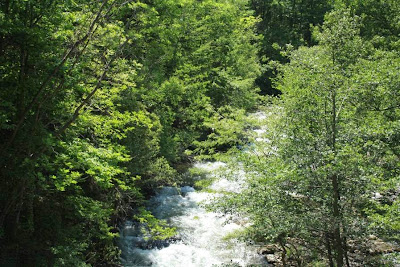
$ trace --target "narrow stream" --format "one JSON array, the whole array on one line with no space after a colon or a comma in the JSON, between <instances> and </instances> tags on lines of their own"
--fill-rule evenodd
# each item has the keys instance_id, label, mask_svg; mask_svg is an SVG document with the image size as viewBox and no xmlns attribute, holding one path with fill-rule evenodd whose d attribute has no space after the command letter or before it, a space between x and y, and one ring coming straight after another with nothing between
<instances>
[{"instance_id":1,"label":"narrow stream","mask_svg":"<svg viewBox=\"0 0 400 267\"><path fill-rule=\"evenodd\" d=\"M177 228L178 235L173 241L155 243L146 248L144 238L138 229L137 224L127 221L121 231L120 246L122 250L121 258L123 266L149 266L168 267L191 266L195 267L222 266L267 266L265 259L257 253L257 248L245 244L235 239L223 239L230 233L242 227L246 222L246 218L238 218L233 222L227 224L224 217L220 214L206 211L201 204L208 201L212 198L218 197L218 193L197 192L193 187L185 186L180 188L164 187L149 201L148 208L157 218L166 220L170 226ZM210 188L213 192L224 191L236 193L240 191L243 185L244 174L236 173L239 179L215 179ZM222 162L196 163L194 167L207 173L206 179L213 179L218 171L226 165Z\"/></svg>"}]
</instances>

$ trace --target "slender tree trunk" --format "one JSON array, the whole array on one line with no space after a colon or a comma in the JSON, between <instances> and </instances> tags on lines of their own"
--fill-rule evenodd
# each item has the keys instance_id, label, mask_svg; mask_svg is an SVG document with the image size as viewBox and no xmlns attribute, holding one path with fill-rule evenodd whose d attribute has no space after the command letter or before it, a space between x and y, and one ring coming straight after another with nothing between
<instances>
[{"instance_id":1,"label":"slender tree trunk","mask_svg":"<svg viewBox=\"0 0 400 267\"><path fill-rule=\"evenodd\" d=\"M327 251L328 258L329 262L329 265L330 267L334 267L334 264L332 256L332 252L331 245L329 235L328 233L325 233L325 243Z\"/></svg>"},{"instance_id":2,"label":"slender tree trunk","mask_svg":"<svg viewBox=\"0 0 400 267\"><path fill-rule=\"evenodd\" d=\"M346 236L345 236L341 239L343 239L343 245L344 255L346 263L346 266L349 267L350 267L350 263L348 255L347 240ZM345 229L343 232L345 233Z\"/></svg>"},{"instance_id":3,"label":"slender tree trunk","mask_svg":"<svg viewBox=\"0 0 400 267\"><path fill-rule=\"evenodd\" d=\"M343 255L344 257L343 248L343 243L341 235L341 224L340 199L339 179L337 174L332 174L330 178L332 186L333 194L332 205L333 211L333 215L334 223L333 221L334 230L333 234L335 255L337 267L343 267ZM334 88L332 92L332 99L331 97L332 105L332 133L331 147L334 154L336 155L336 142L337 126L336 95L336 89Z\"/></svg>"},{"instance_id":4,"label":"slender tree trunk","mask_svg":"<svg viewBox=\"0 0 400 267\"><path fill-rule=\"evenodd\" d=\"M343 243L341 235L341 217L339 205L340 196L339 192L338 179L337 175L332 175L331 180L332 180L333 190L333 207L334 229L334 248L336 253L335 258L336 256L336 263L338 267L342 267L343 265L343 258L344 254L343 249Z\"/></svg>"},{"instance_id":5,"label":"slender tree trunk","mask_svg":"<svg viewBox=\"0 0 400 267\"><path fill-rule=\"evenodd\" d=\"M280 240L279 243L282 249L282 265L285 267L287 266L286 261L286 249L282 240Z\"/></svg>"},{"instance_id":6,"label":"slender tree trunk","mask_svg":"<svg viewBox=\"0 0 400 267\"><path fill-rule=\"evenodd\" d=\"M13 226L13 232L12 236L13 240L16 240L18 233L20 223L20 219L21 213L23 207L24 201L25 190L26 188L24 183L22 190L18 205L17 204L17 209L15 218L15 222Z\"/></svg>"},{"instance_id":7,"label":"slender tree trunk","mask_svg":"<svg viewBox=\"0 0 400 267\"><path fill-rule=\"evenodd\" d=\"M17 115L16 113L17 121L22 116L25 94L24 82L25 70L25 58L26 52L24 46L24 44L21 44L20 51L20 66L18 78L18 90L19 92L17 102Z\"/></svg>"}]
</instances>

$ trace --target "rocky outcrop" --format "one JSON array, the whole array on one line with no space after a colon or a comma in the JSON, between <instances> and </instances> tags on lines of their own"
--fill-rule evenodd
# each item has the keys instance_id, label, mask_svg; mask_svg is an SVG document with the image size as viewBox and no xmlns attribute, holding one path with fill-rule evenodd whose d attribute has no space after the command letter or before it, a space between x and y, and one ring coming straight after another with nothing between
<instances>
[{"instance_id":1,"label":"rocky outcrop","mask_svg":"<svg viewBox=\"0 0 400 267\"><path fill-rule=\"evenodd\" d=\"M400 246L397 245L392 243L386 242L381 239L380 239L375 236L369 236L369 239L367 243L368 245L368 249L366 252L370 255L387 254L389 253L400 252Z\"/></svg>"},{"instance_id":2,"label":"rocky outcrop","mask_svg":"<svg viewBox=\"0 0 400 267\"><path fill-rule=\"evenodd\" d=\"M369 235L367 239L363 240L349 240L347 244L349 260L351 266L357 267L366 266L366 264L369 266L377 266L382 263L382 254L385 258L389 254L393 253L400 252L400 248L399 244L387 242L373 235ZM274 244L270 244L262 246L257 250L259 254L263 255L268 263L273 266L283 266L282 259L282 249L278 245ZM294 258L288 257L286 260L286 266L297 266Z\"/></svg>"},{"instance_id":3,"label":"rocky outcrop","mask_svg":"<svg viewBox=\"0 0 400 267\"><path fill-rule=\"evenodd\" d=\"M277 245L273 244L268 244L270 245L266 245L259 248L258 253L264 256L266 260L268 263L269 264L273 266L282 266L282 260L281 255L282 251L281 250Z\"/></svg>"}]
</instances>

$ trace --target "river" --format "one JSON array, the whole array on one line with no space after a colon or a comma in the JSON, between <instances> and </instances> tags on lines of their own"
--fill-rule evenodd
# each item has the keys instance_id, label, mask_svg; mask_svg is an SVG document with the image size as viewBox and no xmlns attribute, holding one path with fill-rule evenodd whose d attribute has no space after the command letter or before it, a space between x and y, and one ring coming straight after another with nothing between
<instances>
[{"instance_id":1,"label":"river","mask_svg":"<svg viewBox=\"0 0 400 267\"><path fill-rule=\"evenodd\" d=\"M214 180L209 189L214 193L197 191L192 186L184 186L180 188L168 187L162 188L155 196L150 199L147 207L157 218L166 220L170 226L177 228L177 236L173 240L155 243L147 247L143 236L138 229L138 225L128 220L121 229L120 245L122 252L121 259L123 266L142 266L175 267L183 266L188 267L229 266L267 266L265 259L257 253L257 248L246 244L235 239L225 239L227 235L247 224L246 218L237 218L234 222L226 223L226 218L221 214L207 211L203 204L220 195L221 191L235 193L241 192L245 177L244 173L236 172L236 179L218 178L216 177L220 170L226 168L225 164L221 162L196 163L193 167L200 170L207 174L205 178ZM258 130L257 135L263 132Z\"/></svg>"}]
</instances>

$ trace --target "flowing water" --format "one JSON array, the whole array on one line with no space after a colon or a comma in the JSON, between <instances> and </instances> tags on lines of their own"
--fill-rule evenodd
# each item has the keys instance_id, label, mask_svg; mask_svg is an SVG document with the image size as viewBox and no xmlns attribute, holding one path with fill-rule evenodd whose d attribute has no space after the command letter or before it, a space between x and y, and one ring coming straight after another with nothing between
<instances>
[{"instance_id":1,"label":"flowing water","mask_svg":"<svg viewBox=\"0 0 400 267\"><path fill-rule=\"evenodd\" d=\"M172 240L147 244L143 236L138 229L138 225L128 221L122 228L120 242L122 253L121 259L124 266L141 266L176 267L183 266L187 267L228 266L267 266L264 258L257 253L257 248L245 244L234 239L225 240L226 236L246 224L246 218L238 218L230 223L226 223L226 219L220 214L206 211L202 204L219 195L218 193L197 192L193 187L185 186L180 188L164 187L149 201L148 208L157 218L166 220L170 226L177 228L178 235ZM244 173L236 172L236 179L214 179L218 169L224 168L225 164L221 162L213 163L198 163L194 167L207 172L207 178L215 180L209 188L214 192L222 191L236 193L240 192L244 182Z\"/></svg>"}]
</instances>

